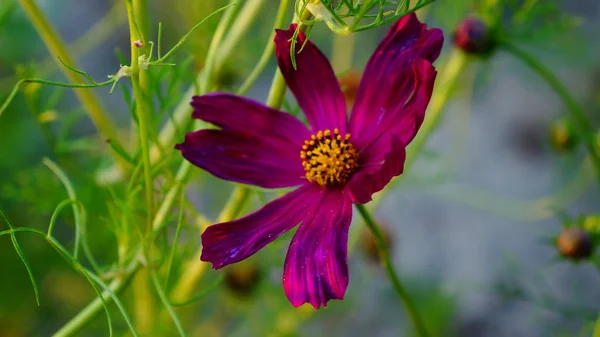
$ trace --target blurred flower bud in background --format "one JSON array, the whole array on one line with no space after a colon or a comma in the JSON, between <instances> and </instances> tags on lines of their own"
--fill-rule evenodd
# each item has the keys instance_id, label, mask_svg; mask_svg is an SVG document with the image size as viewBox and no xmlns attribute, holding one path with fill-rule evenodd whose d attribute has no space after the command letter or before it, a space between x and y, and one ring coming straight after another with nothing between
<instances>
[{"instance_id":1,"label":"blurred flower bud in background","mask_svg":"<svg viewBox=\"0 0 600 337\"><path fill-rule=\"evenodd\" d=\"M550 142L552 147L558 152L564 153L569 151L576 147L579 142L579 138L570 119L562 117L552 123L550 127Z\"/></svg>"},{"instance_id":2,"label":"blurred flower bud in background","mask_svg":"<svg viewBox=\"0 0 600 337\"><path fill-rule=\"evenodd\" d=\"M231 265L224 269L225 271L224 284L227 288L229 290L237 296L244 297L251 295L253 291L257 288L262 278L262 271L256 264L247 262Z\"/></svg>"},{"instance_id":3,"label":"blurred flower bud in background","mask_svg":"<svg viewBox=\"0 0 600 337\"><path fill-rule=\"evenodd\" d=\"M453 37L453 43L459 48L467 54L480 55L486 55L491 53L494 49L496 45L496 37L491 28L483 19L473 16L469 16L459 23L454 32Z\"/></svg>"},{"instance_id":4,"label":"blurred flower bud in background","mask_svg":"<svg viewBox=\"0 0 600 337\"><path fill-rule=\"evenodd\" d=\"M380 263L379 251L376 240L370 230L364 229L361 235L360 242L360 247L362 252L369 261L373 263ZM395 248L395 244L393 240L393 236L386 224L379 222L380 228L385 240L387 246L391 254Z\"/></svg>"},{"instance_id":5,"label":"blurred flower bud in background","mask_svg":"<svg viewBox=\"0 0 600 337\"><path fill-rule=\"evenodd\" d=\"M361 74L354 70L349 70L344 73L338 77L338 80L348 106L352 106L354 104L360 83L361 79Z\"/></svg>"},{"instance_id":6,"label":"blurred flower bud in background","mask_svg":"<svg viewBox=\"0 0 600 337\"><path fill-rule=\"evenodd\" d=\"M557 247L560 254L564 257L574 260L579 260L589 258L593 251L593 242L590 235L586 230L576 227L571 227L563 230L559 235L557 239Z\"/></svg>"}]
</instances>

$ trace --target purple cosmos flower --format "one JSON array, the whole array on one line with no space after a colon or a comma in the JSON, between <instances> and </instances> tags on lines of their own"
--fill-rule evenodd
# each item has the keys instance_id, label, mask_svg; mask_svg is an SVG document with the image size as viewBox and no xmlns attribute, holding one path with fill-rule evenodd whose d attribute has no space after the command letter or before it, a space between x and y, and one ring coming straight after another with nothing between
<instances>
[{"instance_id":1,"label":"purple cosmos flower","mask_svg":"<svg viewBox=\"0 0 600 337\"><path fill-rule=\"evenodd\" d=\"M240 219L210 226L202 235L203 249L201 259L212 263L214 270L245 259L300 223L290 245L284 265L283 286L287 297L295 307L307 302L316 308L326 305L329 299L343 299L348 283L347 248L348 231L352 217L352 203L362 204L371 200L371 194L381 190L393 177L402 174L405 158L405 148L414 137L421 124L432 93L436 72L431 63L437 59L444 41L440 29L427 29L413 13L396 21L367 63L352 112L348 119L344 97L328 60L310 40L296 56L297 70L293 68L290 56L291 38L296 28L294 24L287 30L277 30L275 39L277 60L286 82L307 118L309 127L289 114L268 107L256 101L224 93L215 93L193 98L193 116L216 125L221 129L208 129L187 133L184 143L176 146L186 159L216 176L227 180L269 188L298 187L292 192L267 204L261 209ZM305 43L306 35L299 33L296 50Z\"/></svg>"}]
</instances>

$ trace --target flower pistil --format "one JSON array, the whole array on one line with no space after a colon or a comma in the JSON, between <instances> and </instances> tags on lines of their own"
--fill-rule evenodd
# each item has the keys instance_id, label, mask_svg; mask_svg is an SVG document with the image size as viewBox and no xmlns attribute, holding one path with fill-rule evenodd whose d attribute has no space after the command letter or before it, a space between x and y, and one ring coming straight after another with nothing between
<instances>
[{"instance_id":1,"label":"flower pistil","mask_svg":"<svg viewBox=\"0 0 600 337\"><path fill-rule=\"evenodd\" d=\"M350 177L359 166L358 162L359 154L355 147L349 141L351 134L340 135L339 129L335 128L332 134L330 128L312 135L310 139L305 141L300 155L303 160L302 164L306 173L306 177L309 181L314 182L324 187L326 186L333 187L340 186L347 182Z\"/></svg>"}]
</instances>

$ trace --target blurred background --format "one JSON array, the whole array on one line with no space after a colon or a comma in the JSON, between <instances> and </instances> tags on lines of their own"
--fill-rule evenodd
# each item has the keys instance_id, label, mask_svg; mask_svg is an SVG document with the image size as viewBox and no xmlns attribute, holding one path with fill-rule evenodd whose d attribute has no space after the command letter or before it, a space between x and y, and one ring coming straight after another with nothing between
<instances>
[{"instance_id":1,"label":"blurred background","mask_svg":"<svg viewBox=\"0 0 600 337\"><path fill-rule=\"evenodd\" d=\"M547 84L522 62L500 48L486 57L466 56L444 110L444 117L408 171L377 203L374 214L388 232L394 262L434 336L591 336L600 307L600 274L593 262L574 263L561 258L553 242L567 222L600 213L600 200L592 166L574 132L563 124L568 111ZM373 252L373 245L358 219L351 227L350 284L344 301L331 301L326 309L294 308L286 300L281 284L283 261L290 233L243 263L218 271L206 270L188 304L175 306L189 336L411 336L410 324ZM13 224L45 230L57 205L67 197L61 182L41 163L44 156L59 162L75 186L79 200L86 205L88 242L99 263L108 270L118 259L117 228L113 221L121 189L100 183L98 176L111 165L110 148L99 136L71 89L32 84L21 90L0 118L0 204ZM50 336L95 297L94 289L42 238L23 232L18 238L39 287L40 303L38 308L28 275L7 234L0 237L0 337ZM600 4L597 0L555 1L560 14L576 23L546 33L544 23L536 21L527 29L543 31L514 42L533 54L557 76L580 103L596 126L600 120ZM36 2L61 35L79 66L99 82L128 62L130 43L123 1L93 0L41 0ZM18 1L4 0L0 4L0 96L3 102L19 79L33 77L65 81ZM155 129L159 130L202 68L210 41L218 22L218 15L202 25L173 57L177 67L164 67L153 72L161 97L154 99ZM340 78L358 76L389 25L344 37L337 37L322 23L315 25L310 38L330 57ZM234 92L254 66L265 48L278 5L268 2L223 67L216 80L219 90ZM148 30L155 41L159 20L163 28L163 48L174 45L193 25L227 2L223 1L149 0ZM483 10L477 0L437 1L418 12L430 26L443 28L446 42L439 64L459 53L452 44L452 31L468 15ZM188 207L215 220L233 187L195 168L186 192ZM131 147L136 141L132 132L131 93L127 83L120 83L111 95L108 87L93 89ZM199 231L190 214L183 227L174 259L175 270L181 274L199 246ZM73 216L64 209L53 234L66 248L73 245ZM276 65L273 56L267 69L246 96L265 101ZM106 320L102 311L79 336L108 336ZM129 335L117 308L110 306L116 336ZM176 336L167 315L164 325L141 336ZM253 211L274 195L254 196L244 212ZM135 288L124 291L120 298L129 307L135 299ZM350 58L337 55L334 48L344 49L351 43L355 46ZM291 95L284 106L289 112L298 110ZM504 1L497 1L499 21L508 20L508 15L500 10ZM176 227L168 227L163 240L172 240ZM175 155L165 164L174 171L178 159ZM287 22L291 21L293 9L290 5Z\"/></svg>"}]
</instances>

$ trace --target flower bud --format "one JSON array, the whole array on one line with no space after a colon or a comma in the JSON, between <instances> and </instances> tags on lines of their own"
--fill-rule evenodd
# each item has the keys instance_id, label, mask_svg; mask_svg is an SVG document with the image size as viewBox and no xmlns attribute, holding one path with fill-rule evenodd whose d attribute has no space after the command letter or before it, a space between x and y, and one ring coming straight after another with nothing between
<instances>
[{"instance_id":1,"label":"flower bud","mask_svg":"<svg viewBox=\"0 0 600 337\"><path fill-rule=\"evenodd\" d=\"M256 264L250 263L240 263L226 267L225 272L224 283L230 291L239 296L249 296L256 288L262 277L261 271Z\"/></svg>"},{"instance_id":2,"label":"flower bud","mask_svg":"<svg viewBox=\"0 0 600 337\"><path fill-rule=\"evenodd\" d=\"M353 70L350 70L339 76L338 80L342 91L344 95L347 105L351 106L354 104L360 84L361 79L361 75L357 72Z\"/></svg>"},{"instance_id":3,"label":"flower bud","mask_svg":"<svg viewBox=\"0 0 600 337\"><path fill-rule=\"evenodd\" d=\"M593 249L593 243L589 233L584 229L577 227L571 227L563 230L558 237L556 242L559 253L564 257L575 260L585 259L591 256Z\"/></svg>"},{"instance_id":4,"label":"flower bud","mask_svg":"<svg viewBox=\"0 0 600 337\"><path fill-rule=\"evenodd\" d=\"M380 263L379 249L375 238L370 230L365 229L361 235L360 242L360 246L363 253L367 258L371 262L376 263ZM379 226L382 233L387 247L391 252L394 247L394 244L392 240L392 236L387 226Z\"/></svg>"},{"instance_id":5,"label":"flower bud","mask_svg":"<svg viewBox=\"0 0 600 337\"><path fill-rule=\"evenodd\" d=\"M496 42L492 30L486 22L480 18L469 16L464 19L456 28L453 37L453 41L455 45L466 53L476 55L482 55L489 54L494 49Z\"/></svg>"},{"instance_id":6,"label":"flower bud","mask_svg":"<svg viewBox=\"0 0 600 337\"><path fill-rule=\"evenodd\" d=\"M596 215L589 215L584 217L583 222L583 228L590 233L593 233L600 234L600 216Z\"/></svg>"},{"instance_id":7,"label":"flower bud","mask_svg":"<svg viewBox=\"0 0 600 337\"><path fill-rule=\"evenodd\" d=\"M552 123L550 130L550 142L552 147L558 152L566 152L571 150L579 143L579 139L570 119L564 118L560 118Z\"/></svg>"},{"instance_id":8,"label":"flower bud","mask_svg":"<svg viewBox=\"0 0 600 337\"><path fill-rule=\"evenodd\" d=\"M141 40L137 40L133 42L132 41L132 45L136 47L137 48L142 48L143 46L143 42Z\"/></svg>"}]
</instances>

